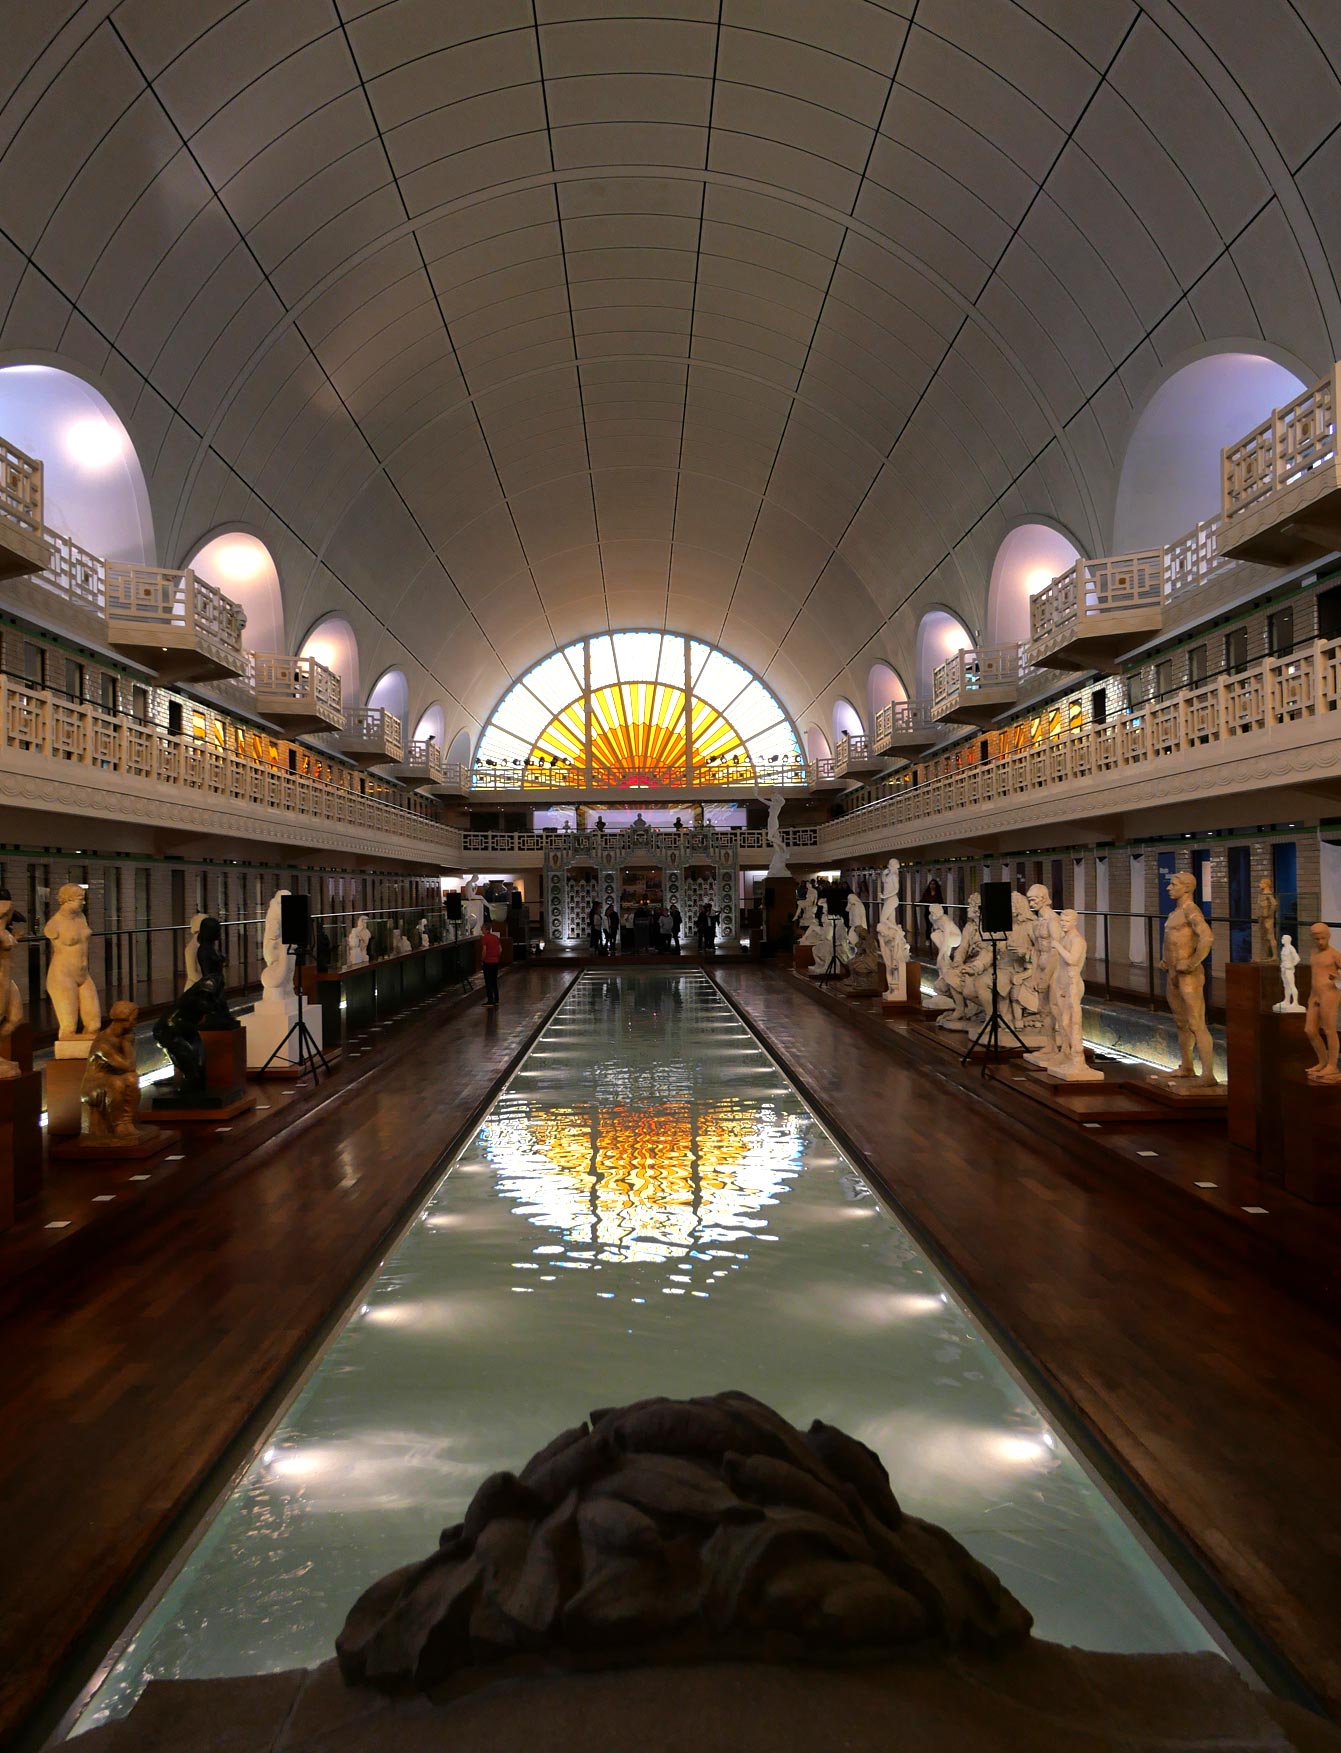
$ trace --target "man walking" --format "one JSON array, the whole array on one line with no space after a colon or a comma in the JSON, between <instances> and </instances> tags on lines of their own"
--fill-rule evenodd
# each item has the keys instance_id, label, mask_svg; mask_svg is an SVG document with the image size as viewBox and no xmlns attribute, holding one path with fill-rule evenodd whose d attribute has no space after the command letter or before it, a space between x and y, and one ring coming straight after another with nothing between
<instances>
[{"instance_id":1,"label":"man walking","mask_svg":"<svg viewBox=\"0 0 1341 1753\"><path fill-rule=\"evenodd\" d=\"M499 1000L499 966L502 955L502 941L493 924L492 920L486 917L482 930L482 965L487 1007L497 1007Z\"/></svg>"}]
</instances>

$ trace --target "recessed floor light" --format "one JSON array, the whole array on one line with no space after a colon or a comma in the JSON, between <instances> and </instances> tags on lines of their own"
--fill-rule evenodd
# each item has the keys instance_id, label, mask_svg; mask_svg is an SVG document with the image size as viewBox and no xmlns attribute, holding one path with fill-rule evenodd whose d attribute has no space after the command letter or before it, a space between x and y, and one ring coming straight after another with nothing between
<instances>
[{"instance_id":1,"label":"recessed floor light","mask_svg":"<svg viewBox=\"0 0 1341 1753\"><path fill-rule=\"evenodd\" d=\"M50 1230L60 1230L71 1226L71 1220L55 1220L47 1223L44 1227Z\"/></svg>"},{"instance_id":2,"label":"recessed floor light","mask_svg":"<svg viewBox=\"0 0 1341 1753\"><path fill-rule=\"evenodd\" d=\"M138 1174L127 1177L130 1182L144 1182L150 1180L151 1176L147 1174Z\"/></svg>"},{"instance_id":3,"label":"recessed floor light","mask_svg":"<svg viewBox=\"0 0 1341 1753\"><path fill-rule=\"evenodd\" d=\"M1208 1189L1215 1189L1219 1184L1212 1181L1198 1181L1194 1184L1199 1188Z\"/></svg>"},{"instance_id":4,"label":"recessed floor light","mask_svg":"<svg viewBox=\"0 0 1341 1753\"><path fill-rule=\"evenodd\" d=\"M106 1202L111 1202L115 1200L116 1196L112 1194L104 1194L102 1195L93 1196L93 1202L97 1203Z\"/></svg>"},{"instance_id":5,"label":"recessed floor light","mask_svg":"<svg viewBox=\"0 0 1341 1753\"><path fill-rule=\"evenodd\" d=\"M1246 1205L1241 1208L1245 1213L1256 1215L1264 1215L1269 1214L1268 1209L1257 1205Z\"/></svg>"},{"instance_id":6,"label":"recessed floor light","mask_svg":"<svg viewBox=\"0 0 1341 1753\"><path fill-rule=\"evenodd\" d=\"M1157 1152L1150 1150L1138 1150L1136 1154L1141 1157L1148 1158L1153 1158L1158 1156Z\"/></svg>"},{"instance_id":7,"label":"recessed floor light","mask_svg":"<svg viewBox=\"0 0 1341 1753\"><path fill-rule=\"evenodd\" d=\"M1102 1123L1094 1122L1085 1122L1087 1123L1082 1123L1085 1129L1100 1129Z\"/></svg>"},{"instance_id":8,"label":"recessed floor light","mask_svg":"<svg viewBox=\"0 0 1341 1753\"><path fill-rule=\"evenodd\" d=\"M170 1155L164 1160L171 1162L184 1160L184 1153L177 1153L179 1154Z\"/></svg>"}]
</instances>

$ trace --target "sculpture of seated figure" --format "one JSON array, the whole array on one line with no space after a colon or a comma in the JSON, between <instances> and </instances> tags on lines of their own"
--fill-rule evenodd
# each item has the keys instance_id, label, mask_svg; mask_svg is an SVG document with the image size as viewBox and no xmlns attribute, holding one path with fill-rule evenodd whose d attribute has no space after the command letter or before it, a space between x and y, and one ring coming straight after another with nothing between
<instances>
[{"instance_id":1,"label":"sculpture of seated figure","mask_svg":"<svg viewBox=\"0 0 1341 1753\"><path fill-rule=\"evenodd\" d=\"M937 976L933 995L924 1001L924 1008L931 1010L948 1010L954 1007L948 976L951 955L960 942L960 930L941 905L932 902L928 910L928 920L932 945L936 954Z\"/></svg>"},{"instance_id":2,"label":"sculpture of seated figure","mask_svg":"<svg viewBox=\"0 0 1341 1753\"><path fill-rule=\"evenodd\" d=\"M112 1004L107 1023L93 1038L80 1090L81 1137L88 1142L135 1142L140 1136L136 1123L140 1096L135 1054L134 1032L139 1007L125 999Z\"/></svg>"},{"instance_id":3,"label":"sculpture of seated figure","mask_svg":"<svg viewBox=\"0 0 1341 1753\"><path fill-rule=\"evenodd\" d=\"M847 896L845 911L850 940L855 951L860 941L860 935L868 929L868 919L866 906L857 893L853 892Z\"/></svg>"},{"instance_id":4,"label":"sculpture of seated figure","mask_svg":"<svg viewBox=\"0 0 1341 1753\"><path fill-rule=\"evenodd\" d=\"M817 893L814 885L802 879L797 885L796 896L796 906L792 919L793 927L800 941L805 941L805 935L809 930L814 921L817 902Z\"/></svg>"},{"instance_id":5,"label":"sculpture of seated figure","mask_svg":"<svg viewBox=\"0 0 1341 1753\"><path fill-rule=\"evenodd\" d=\"M960 1032L971 1032L983 1007L981 987L986 975L986 1002L990 1004L991 951L980 932L980 896L976 891L969 896L966 920L957 946L948 958L944 977L953 1008L938 1019L937 1027Z\"/></svg>"},{"instance_id":6,"label":"sculpture of seated figure","mask_svg":"<svg viewBox=\"0 0 1341 1753\"><path fill-rule=\"evenodd\" d=\"M428 921L426 917L418 921L417 934L419 948L426 949L430 946L430 938Z\"/></svg>"},{"instance_id":7,"label":"sculpture of seated figure","mask_svg":"<svg viewBox=\"0 0 1341 1753\"><path fill-rule=\"evenodd\" d=\"M810 907L808 923L800 938L799 943L817 950L819 945L828 941L825 925L825 903L822 896L816 896Z\"/></svg>"},{"instance_id":8,"label":"sculpture of seated figure","mask_svg":"<svg viewBox=\"0 0 1341 1753\"><path fill-rule=\"evenodd\" d=\"M51 946L51 956L45 985L59 1024L58 1041L96 1036L101 1022L101 999L89 968L88 943L92 934L84 915L85 891L79 884L65 884L58 891L58 909L44 927L44 934Z\"/></svg>"},{"instance_id":9,"label":"sculpture of seated figure","mask_svg":"<svg viewBox=\"0 0 1341 1753\"><path fill-rule=\"evenodd\" d=\"M352 967L366 965L369 959L368 948L371 937L366 916L360 915L347 935L347 966Z\"/></svg>"},{"instance_id":10,"label":"sculpture of seated figure","mask_svg":"<svg viewBox=\"0 0 1341 1753\"><path fill-rule=\"evenodd\" d=\"M411 953L412 945L398 924L393 934L393 953L399 957Z\"/></svg>"},{"instance_id":11,"label":"sculpture of seated figure","mask_svg":"<svg viewBox=\"0 0 1341 1753\"><path fill-rule=\"evenodd\" d=\"M153 1038L167 1053L176 1071L174 1095L204 1098L207 1086L207 1066L205 1045L201 1037L201 1028L209 1026L207 1019L221 997L218 977L206 976L187 989L173 1006L157 1019L153 1027Z\"/></svg>"},{"instance_id":12,"label":"sculpture of seated figure","mask_svg":"<svg viewBox=\"0 0 1341 1753\"><path fill-rule=\"evenodd\" d=\"M267 909L263 930L263 955L265 964L261 977L264 999L287 1001L293 997L293 975L294 961L289 948L283 941L282 928L282 902L291 892L281 888L272 898Z\"/></svg>"},{"instance_id":13,"label":"sculpture of seated figure","mask_svg":"<svg viewBox=\"0 0 1341 1753\"><path fill-rule=\"evenodd\" d=\"M221 922L211 914L200 917L197 933L196 961L199 973L187 991L200 987L200 997L206 1004L199 1027L208 1031L238 1029L241 1025L228 1009L224 995L226 960L223 950Z\"/></svg>"}]
</instances>

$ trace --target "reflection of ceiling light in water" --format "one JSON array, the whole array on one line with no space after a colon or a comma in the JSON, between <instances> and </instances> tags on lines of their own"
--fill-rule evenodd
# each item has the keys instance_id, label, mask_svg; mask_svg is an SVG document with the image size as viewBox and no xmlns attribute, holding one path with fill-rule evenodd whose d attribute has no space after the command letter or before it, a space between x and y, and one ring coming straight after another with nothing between
<instances>
[{"instance_id":1,"label":"reflection of ceiling light in water","mask_svg":"<svg viewBox=\"0 0 1341 1753\"><path fill-rule=\"evenodd\" d=\"M67 427L64 435L67 453L74 463L90 469L105 469L121 459L125 445L124 435L116 425L104 418L93 416L74 421Z\"/></svg>"},{"instance_id":2,"label":"reflection of ceiling light in water","mask_svg":"<svg viewBox=\"0 0 1341 1753\"><path fill-rule=\"evenodd\" d=\"M498 1171L500 1193L536 1226L563 1232L570 1260L576 1249L588 1247L604 1263L656 1263L679 1259L700 1244L744 1239L767 1226L759 1208L771 1205L799 1169L800 1136L791 1122L778 1121L771 1104L736 1100L696 1101L603 1101L597 1106L529 1106L513 1116L495 1115L481 1133L485 1152Z\"/></svg>"}]
</instances>

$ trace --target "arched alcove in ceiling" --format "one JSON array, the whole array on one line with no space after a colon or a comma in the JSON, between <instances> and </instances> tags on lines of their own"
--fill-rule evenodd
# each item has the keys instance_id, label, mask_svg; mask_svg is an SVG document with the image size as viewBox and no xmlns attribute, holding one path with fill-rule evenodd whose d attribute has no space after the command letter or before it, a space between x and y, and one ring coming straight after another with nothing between
<instances>
[{"instance_id":1,"label":"arched alcove in ceiling","mask_svg":"<svg viewBox=\"0 0 1341 1753\"><path fill-rule=\"evenodd\" d=\"M434 701L428 705L420 715L414 728L412 740L416 742L426 742L431 740L441 751L445 746L445 714L440 702Z\"/></svg>"},{"instance_id":2,"label":"arched alcove in ceiling","mask_svg":"<svg viewBox=\"0 0 1341 1753\"><path fill-rule=\"evenodd\" d=\"M281 653L286 650L283 602L277 566L265 542L242 530L227 530L212 536L192 552L185 564L243 608L247 618L242 640L245 649L255 652Z\"/></svg>"},{"instance_id":3,"label":"arched alcove in ceiling","mask_svg":"<svg viewBox=\"0 0 1341 1753\"><path fill-rule=\"evenodd\" d=\"M871 666L868 678L868 692L870 719L873 729L877 714L885 707L891 704L907 702L908 697L907 690L898 672L887 663L877 662Z\"/></svg>"},{"instance_id":4,"label":"arched alcove in ceiling","mask_svg":"<svg viewBox=\"0 0 1341 1753\"><path fill-rule=\"evenodd\" d=\"M925 612L919 623L917 633L917 660L918 698L931 699L935 670L957 652L972 647L974 642L968 630L957 616L947 610L936 608Z\"/></svg>"},{"instance_id":5,"label":"arched alcove in ceiling","mask_svg":"<svg viewBox=\"0 0 1341 1753\"><path fill-rule=\"evenodd\" d=\"M404 671L393 666L382 673L369 692L366 703L369 708L379 708L392 714L404 731L407 724L409 713L409 686Z\"/></svg>"},{"instance_id":6,"label":"arched alcove in ceiling","mask_svg":"<svg viewBox=\"0 0 1341 1753\"><path fill-rule=\"evenodd\" d=\"M1030 599L1073 564L1080 554L1075 542L1054 526L1038 521L1023 522L1010 530L996 551L990 579L987 614L987 643L992 646L1021 642L1030 636Z\"/></svg>"},{"instance_id":7,"label":"arched alcove in ceiling","mask_svg":"<svg viewBox=\"0 0 1341 1753\"><path fill-rule=\"evenodd\" d=\"M470 763L472 747L471 735L468 729L463 728L454 735L447 756L448 763L452 765L466 766Z\"/></svg>"},{"instance_id":8,"label":"arched alcove in ceiling","mask_svg":"<svg viewBox=\"0 0 1341 1753\"><path fill-rule=\"evenodd\" d=\"M846 737L863 737L865 732L861 717L851 702L845 697L840 696L834 703L832 715L833 740L835 744Z\"/></svg>"},{"instance_id":9,"label":"arched alcove in ceiling","mask_svg":"<svg viewBox=\"0 0 1341 1753\"><path fill-rule=\"evenodd\" d=\"M832 759L832 749L829 738L820 726L812 724L806 729L804 740L807 760L811 762Z\"/></svg>"},{"instance_id":10,"label":"arched alcove in ceiling","mask_svg":"<svg viewBox=\"0 0 1341 1753\"><path fill-rule=\"evenodd\" d=\"M346 707L355 706L359 700L360 666L357 638L350 623L340 615L327 615L315 624L300 646L299 655L313 657L340 677L342 701Z\"/></svg>"}]
</instances>

